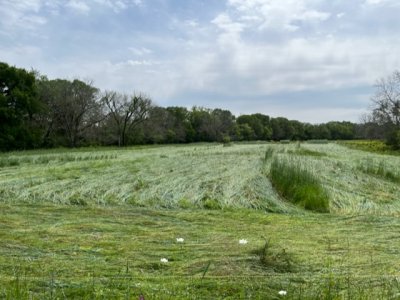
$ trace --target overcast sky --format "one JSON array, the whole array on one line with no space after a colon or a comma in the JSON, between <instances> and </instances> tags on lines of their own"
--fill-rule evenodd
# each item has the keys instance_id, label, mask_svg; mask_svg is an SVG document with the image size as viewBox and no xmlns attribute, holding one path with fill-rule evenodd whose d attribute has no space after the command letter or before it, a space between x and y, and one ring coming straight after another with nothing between
<instances>
[{"instance_id":1,"label":"overcast sky","mask_svg":"<svg viewBox=\"0 0 400 300\"><path fill-rule=\"evenodd\" d=\"M236 115L257 112L315 123L337 120L359 121L360 115L368 109L376 80L400 68L400 1L394 0L140 0L0 0L0 60L16 66L39 71L50 78L89 79L101 90L109 89L130 93L134 91L147 93L159 106L200 106L229 109Z\"/></svg>"}]
</instances>

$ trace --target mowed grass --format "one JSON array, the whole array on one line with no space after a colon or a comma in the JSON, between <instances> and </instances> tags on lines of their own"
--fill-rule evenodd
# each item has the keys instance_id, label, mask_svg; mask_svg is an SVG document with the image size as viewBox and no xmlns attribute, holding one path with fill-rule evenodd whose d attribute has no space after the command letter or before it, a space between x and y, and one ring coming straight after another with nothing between
<instances>
[{"instance_id":1,"label":"mowed grass","mask_svg":"<svg viewBox=\"0 0 400 300\"><path fill-rule=\"evenodd\" d=\"M265 160L266 154L283 160L295 158L307 172L315 174L327 192L330 200L329 209L331 213L350 214L398 215L400 211L400 191L398 183L381 176L375 176L363 171L363 161L385 161L385 174L398 174L400 167L400 156L376 154L351 149L335 144L257 144L237 144L227 147L217 144L207 144L172 146L135 147L121 150L104 148L96 149L33 151L0 154L0 160L9 160L18 162L11 165L0 167L0 202L4 203L93 205L130 205L140 207L169 208L203 208L207 209L248 208L287 213L297 211L297 207L282 199L272 186L268 178L271 163L274 159Z\"/></svg>"},{"instance_id":2,"label":"mowed grass","mask_svg":"<svg viewBox=\"0 0 400 300\"><path fill-rule=\"evenodd\" d=\"M33 151L0 154L0 237L0 299L138 299L141 294L147 299L280 299L279 290L287 291L286 299L397 299L400 295L400 241L399 236L400 190L397 182L361 166L366 162L385 162L385 174L399 174L400 157L362 152L335 144L234 144L228 147L216 144L134 147L120 150L115 148ZM329 214L310 213L279 195L268 180L274 160L293 161L317 179L329 198ZM248 244L239 244L239 239L246 239ZM184 243L177 243L177 237L184 238ZM161 263L162 258L168 259L168 263Z\"/></svg>"},{"instance_id":3,"label":"mowed grass","mask_svg":"<svg viewBox=\"0 0 400 300\"><path fill-rule=\"evenodd\" d=\"M300 215L273 214L251 210L214 211L198 210L166 210L126 207L94 207L1 205L0 243L0 298L14 299L138 299L141 294L150 299L278 299L280 290L287 291L289 299L307 298L354 299L388 299L399 293L398 272L400 264L400 241L397 237L400 224L395 218L363 216L345 217L307 213ZM260 253L267 241L269 245L267 256L268 260L262 259ZM183 243L175 242L178 237L185 238ZM239 244L239 239L246 239L248 244ZM161 258L167 258L169 263L160 263ZM286 260L290 260L290 269L286 264Z\"/></svg>"},{"instance_id":4,"label":"mowed grass","mask_svg":"<svg viewBox=\"0 0 400 300\"><path fill-rule=\"evenodd\" d=\"M216 144L178 146L138 147L125 150L90 151L58 153L32 152L9 154L1 159L21 162L14 166L0 168L0 201L11 203L38 203L96 205L116 205L127 204L146 207L183 208L209 208L240 207L281 211L287 211L291 208L281 201L262 172L262 159L266 145L239 145L228 147ZM46 160L48 163L34 163ZM94 159L99 157L107 157L104 159Z\"/></svg>"}]
</instances>

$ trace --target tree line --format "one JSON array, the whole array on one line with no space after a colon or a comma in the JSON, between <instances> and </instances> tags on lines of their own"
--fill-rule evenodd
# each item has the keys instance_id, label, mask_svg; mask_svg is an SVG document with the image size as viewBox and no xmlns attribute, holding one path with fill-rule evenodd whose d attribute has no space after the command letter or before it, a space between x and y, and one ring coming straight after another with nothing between
<instances>
[{"instance_id":1,"label":"tree line","mask_svg":"<svg viewBox=\"0 0 400 300\"><path fill-rule=\"evenodd\" d=\"M116 91L102 91L90 81L58 79L50 80L45 76L0 62L0 150L63 147L75 147L93 145L114 145L123 146L141 144L247 141L262 140L266 141L323 139L336 140L347 140L363 138L385 138L385 125L372 120L359 124L348 122L330 122L322 124L309 124L281 117L275 118L259 113L235 116L228 110L199 107L188 109L184 107L161 107L154 104L150 97L141 93L123 94Z\"/></svg>"}]
</instances>

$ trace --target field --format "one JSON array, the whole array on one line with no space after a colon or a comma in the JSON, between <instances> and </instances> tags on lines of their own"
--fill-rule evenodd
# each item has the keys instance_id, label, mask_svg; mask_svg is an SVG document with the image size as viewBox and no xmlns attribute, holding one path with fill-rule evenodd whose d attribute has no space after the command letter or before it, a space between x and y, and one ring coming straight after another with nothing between
<instances>
[{"instance_id":1,"label":"field","mask_svg":"<svg viewBox=\"0 0 400 300\"><path fill-rule=\"evenodd\" d=\"M225 146L218 144L203 144L123 148L88 148L73 150L62 149L5 153L0 155L0 299L139 299L140 294L149 299L400 299L400 200L400 156L364 152L333 143L307 144L252 143ZM328 202L328 207L309 205L300 198L313 190L321 191ZM299 189L289 192L286 182L294 182L295 177L309 177L316 188L306 187L301 179L297 185Z\"/></svg>"}]
</instances>

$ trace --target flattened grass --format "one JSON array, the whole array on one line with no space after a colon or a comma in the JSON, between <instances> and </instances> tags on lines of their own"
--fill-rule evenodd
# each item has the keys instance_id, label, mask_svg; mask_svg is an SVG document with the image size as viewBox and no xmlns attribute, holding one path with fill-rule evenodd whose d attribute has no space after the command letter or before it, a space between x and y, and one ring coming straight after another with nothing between
<instances>
[{"instance_id":1,"label":"flattened grass","mask_svg":"<svg viewBox=\"0 0 400 300\"><path fill-rule=\"evenodd\" d=\"M385 161L381 159L379 160L375 160L371 158L367 158L360 161L357 167L357 169L362 171L364 173L391 181L395 183L400 183L400 174L398 170L393 170L393 168L389 166L388 165Z\"/></svg>"}]
</instances>

